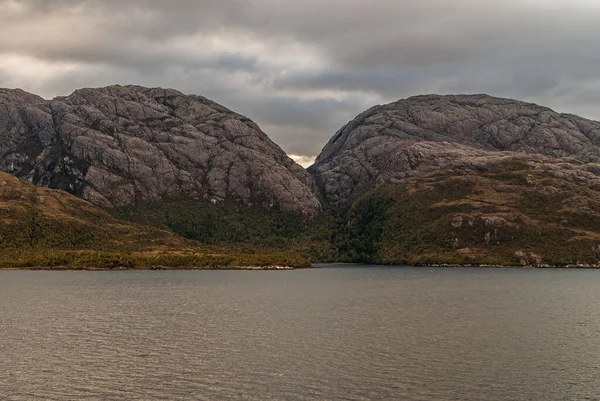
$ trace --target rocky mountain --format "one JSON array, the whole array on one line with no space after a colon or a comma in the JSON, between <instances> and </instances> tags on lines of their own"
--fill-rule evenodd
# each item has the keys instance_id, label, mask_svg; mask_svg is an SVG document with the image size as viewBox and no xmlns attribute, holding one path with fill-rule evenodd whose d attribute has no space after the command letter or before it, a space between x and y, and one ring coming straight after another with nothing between
<instances>
[{"instance_id":1,"label":"rocky mountain","mask_svg":"<svg viewBox=\"0 0 600 401\"><path fill-rule=\"evenodd\" d=\"M397 264L533 265L537 266L600 265L600 123L567 114L560 114L542 106L482 95L467 96L420 96L373 108L363 113L344 127L333 137L310 169L327 198L340 212L333 241L340 260Z\"/></svg>"},{"instance_id":2,"label":"rocky mountain","mask_svg":"<svg viewBox=\"0 0 600 401\"><path fill-rule=\"evenodd\" d=\"M387 105L374 107L358 116L339 131L328 143L310 170L316 178L330 201L340 204L380 185L391 183L441 170L463 167L482 169L503 159L524 153L540 155L550 158L569 158L580 163L582 176L600 171L600 123L572 115L557 113L548 108L524 102L481 95L444 96L428 95L401 100Z\"/></svg>"},{"instance_id":3,"label":"rocky mountain","mask_svg":"<svg viewBox=\"0 0 600 401\"><path fill-rule=\"evenodd\" d=\"M15 250L24 247L93 248L134 245L151 253L163 243L171 250L193 245L212 248L201 255L168 255L159 262L166 266L307 265L306 256L315 261L429 265L455 265L600 266L600 123L572 115L560 114L542 106L483 95L459 96L420 96L369 109L340 130L327 145L308 172L296 164L251 121L199 96L189 96L170 90L115 86L101 89L86 89L49 101L18 90L0 90L0 169L44 187L63 189L103 207L112 209L112 214L63 192L39 188L7 175L0 176L0 247ZM156 262L156 256L126 256L127 263L147 266Z\"/></svg>"},{"instance_id":4,"label":"rocky mountain","mask_svg":"<svg viewBox=\"0 0 600 401\"><path fill-rule=\"evenodd\" d=\"M239 206L278 210L297 213L309 218L315 216L321 208L311 176L293 161L250 120L200 96L187 96L174 90L145 88L136 86L112 86L107 88L78 90L69 96L49 100L18 90L0 90L0 170L22 177L39 186L66 190L97 205L108 208L173 199L202 199L215 204L227 202Z\"/></svg>"}]
</instances>

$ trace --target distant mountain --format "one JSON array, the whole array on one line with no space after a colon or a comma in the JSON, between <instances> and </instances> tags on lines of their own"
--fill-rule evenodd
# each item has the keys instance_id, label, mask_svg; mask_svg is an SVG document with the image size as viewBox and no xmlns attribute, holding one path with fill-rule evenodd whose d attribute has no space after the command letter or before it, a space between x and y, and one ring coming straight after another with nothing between
<instances>
[{"instance_id":1,"label":"distant mountain","mask_svg":"<svg viewBox=\"0 0 600 401\"><path fill-rule=\"evenodd\" d=\"M422 264L563 265L579 264L599 265L600 258L600 123L556 112L533 104L481 95L468 96L420 96L373 108L363 113L340 130L325 147L310 170L327 199L341 212L334 242L340 259L351 261Z\"/></svg>"},{"instance_id":2,"label":"distant mountain","mask_svg":"<svg viewBox=\"0 0 600 401\"><path fill-rule=\"evenodd\" d=\"M238 207L254 207L265 210L273 209L297 213L309 218L313 217L322 209L314 190L314 182L308 173L293 161L250 120L200 96L188 96L171 89L152 89L135 86L112 86L107 88L78 90L71 95L48 101L20 90L0 89L0 170L25 178L39 186L65 190L97 205L108 208L178 199L200 199L217 204L229 203Z\"/></svg>"}]
</instances>

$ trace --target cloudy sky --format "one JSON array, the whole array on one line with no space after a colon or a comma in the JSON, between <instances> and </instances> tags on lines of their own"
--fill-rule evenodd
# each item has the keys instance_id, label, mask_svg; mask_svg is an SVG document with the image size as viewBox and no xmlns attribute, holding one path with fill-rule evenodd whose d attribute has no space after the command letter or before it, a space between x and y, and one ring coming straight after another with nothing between
<instances>
[{"instance_id":1,"label":"cloudy sky","mask_svg":"<svg viewBox=\"0 0 600 401\"><path fill-rule=\"evenodd\" d=\"M311 159L343 124L368 107L423 93L485 93L531 101L600 120L600 0L157 0L0 0L0 87L18 87L49 98L70 93L76 88L103 86L116 83L177 88L186 93L202 94L257 121L264 131L290 154Z\"/></svg>"}]
</instances>

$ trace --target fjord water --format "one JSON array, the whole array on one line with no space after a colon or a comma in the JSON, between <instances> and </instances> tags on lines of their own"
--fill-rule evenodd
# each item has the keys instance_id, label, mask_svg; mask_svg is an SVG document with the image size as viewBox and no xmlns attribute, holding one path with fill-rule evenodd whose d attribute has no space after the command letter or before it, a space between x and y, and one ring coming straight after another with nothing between
<instances>
[{"instance_id":1,"label":"fjord water","mask_svg":"<svg viewBox=\"0 0 600 401\"><path fill-rule=\"evenodd\" d=\"M391 399L422 400L591 400L600 397L600 271L572 270L478 269L433 269L349 266L309 270L266 272L224 271L49 272L0 271L0 400L52 399L131 400L169 399L244 400L372 400Z\"/></svg>"}]
</instances>

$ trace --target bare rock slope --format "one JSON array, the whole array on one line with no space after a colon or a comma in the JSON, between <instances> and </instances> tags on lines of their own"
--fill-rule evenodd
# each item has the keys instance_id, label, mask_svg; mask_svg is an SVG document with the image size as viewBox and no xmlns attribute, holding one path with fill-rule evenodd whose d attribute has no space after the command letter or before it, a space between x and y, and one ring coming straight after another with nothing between
<instances>
[{"instance_id":1,"label":"bare rock slope","mask_svg":"<svg viewBox=\"0 0 600 401\"><path fill-rule=\"evenodd\" d=\"M481 95L456 95L448 96L426 95L398 101L387 105L374 107L360 115L340 130L329 142L310 170L324 190L327 198L335 203L342 203L378 186L428 174L436 171L467 167L476 170L484 171L507 158L522 157L532 154L543 156L532 161L534 168L551 171L556 175L578 179L584 183L600 171L600 123L572 115L556 113L551 109L533 104ZM564 159L567 169L559 168L555 163L543 161L556 158Z\"/></svg>"},{"instance_id":2,"label":"bare rock slope","mask_svg":"<svg viewBox=\"0 0 600 401\"><path fill-rule=\"evenodd\" d=\"M103 207L118 207L137 203L183 198L206 199L214 203L229 201L248 207L276 208L310 217L317 214L321 206L315 194L313 180L305 170L294 162L250 120L200 96L187 96L174 90L152 89L135 86L112 86L107 88L78 90L71 95L48 101L23 91L0 89L0 170L25 178L40 186L63 189Z\"/></svg>"}]
</instances>

